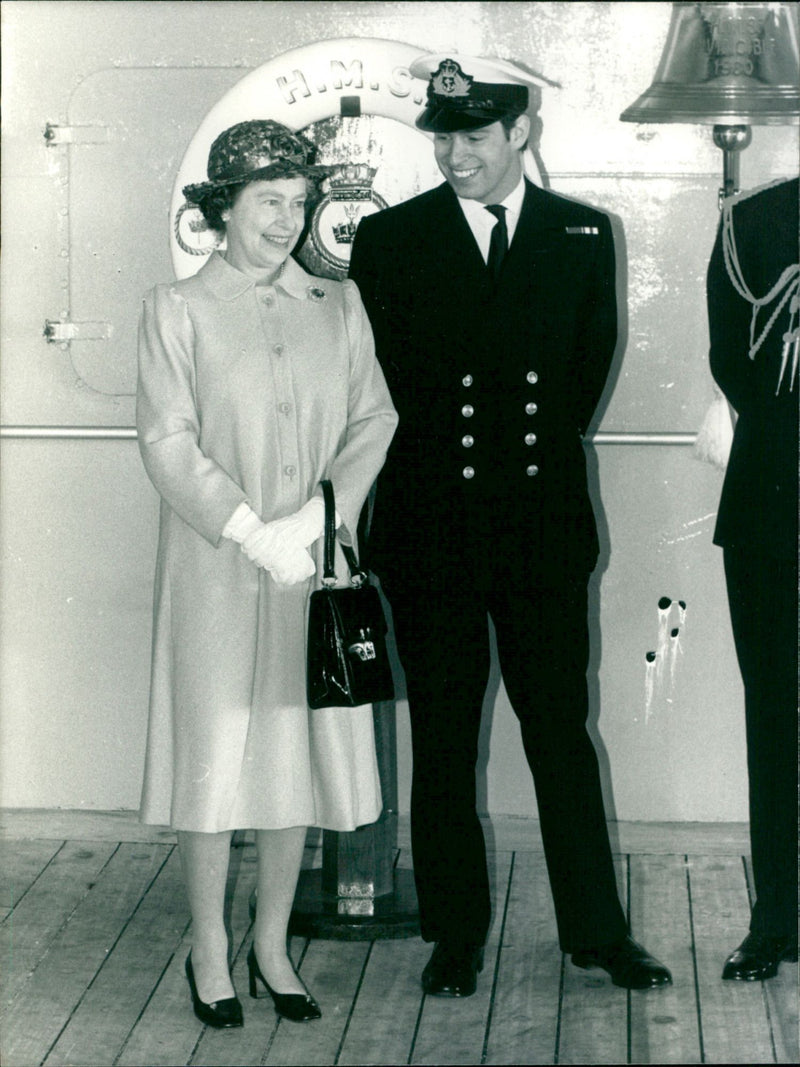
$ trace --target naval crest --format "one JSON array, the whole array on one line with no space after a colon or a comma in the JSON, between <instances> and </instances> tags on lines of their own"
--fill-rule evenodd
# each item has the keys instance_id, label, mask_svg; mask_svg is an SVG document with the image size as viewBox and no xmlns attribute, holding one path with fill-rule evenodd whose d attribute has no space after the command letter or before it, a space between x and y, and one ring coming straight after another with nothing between
<instances>
[{"instance_id":1,"label":"naval crest","mask_svg":"<svg viewBox=\"0 0 800 1067\"><path fill-rule=\"evenodd\" d=\"M473 80L472 76L465 74L458 63L452 59L445 59L440 64L437 70L431 77L431 88L434 94L452 97L460 97L469 96Z\"/></svg>"}]
</instances>

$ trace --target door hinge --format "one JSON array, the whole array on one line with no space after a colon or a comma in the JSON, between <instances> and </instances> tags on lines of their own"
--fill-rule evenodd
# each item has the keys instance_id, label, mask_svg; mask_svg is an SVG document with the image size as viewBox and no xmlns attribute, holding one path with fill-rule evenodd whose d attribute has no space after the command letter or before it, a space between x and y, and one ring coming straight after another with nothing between
<instances>
[{"instance_id":1,"label":"door hinge","mask_svg":"<svg viewBox=\"0 0 800 1067\"><path fill-rule=\"evenodd\" d=\"M100 125L62 125L47 123L42 134L48 147L66 144L94 144L107 143L109 139L109 127Z\"/></svg>"},{"instance_id":2,"label":"door hinge","mask_svg":"<svg viewBox=\"0 0 800 1067\"><path fill-rule=\"evenodd\" d=\"M45 320L43 335L48 343L61 343L76 340L102 340L110 337L112 330L111 324L107 322L72 322L60 320Z\"/></svg>"}]
</instances>

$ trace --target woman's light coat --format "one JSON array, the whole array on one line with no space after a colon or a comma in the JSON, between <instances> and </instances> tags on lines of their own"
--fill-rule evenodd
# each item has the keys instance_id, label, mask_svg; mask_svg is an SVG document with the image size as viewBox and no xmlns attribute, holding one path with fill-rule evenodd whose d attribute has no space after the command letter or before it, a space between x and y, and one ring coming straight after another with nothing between
<instances>
[{"instance_id":1,"label":"woman's light coat","mask_svg":"<svg viewBox=\"0 0 800 1067\"><path fill-rule=\"evenodd\" d=\"M137 421L140 449L147 472L162 499L155 585L151 703L141 815L145 822L198 831L316 825L345 831L376 819L381 805L370 708L309 711L305 699L306 609L315 580L288 587L277 585L267 571L259 569L222 532L237 506L245 499L265 522L291 514L316 493L321 478L333 481L343 540L353 537L360 510L382 464L397 421L356 285L312 277L290 258L275 285L261 287L214 252L195 277L155 287L144 299L140 328ZM339 551L337 573L343 585L347 574ZM313 547L320 572L321 541Z\"/></svg>"}]
</instances>

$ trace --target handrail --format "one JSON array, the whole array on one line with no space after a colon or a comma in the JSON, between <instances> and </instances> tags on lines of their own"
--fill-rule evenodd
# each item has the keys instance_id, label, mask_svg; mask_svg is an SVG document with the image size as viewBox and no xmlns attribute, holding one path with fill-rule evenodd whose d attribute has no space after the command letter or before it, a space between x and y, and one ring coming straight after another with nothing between
<instances>
[{"instance_id":1,"label":"handrail","mask_svg":"<svg viewBox=\"0 0 800 1067\"><path fill-rule=\"evenodd\" d=\"M13 439L51 439L96 440L135 440L137 435L136 427L110 426L74 426L54 425L38 426L9 425L0 427L0 438ZM639 431L635 432L598 431L584 438L584 443L598 445L694 445L696 433Z\"/></svg>"}]
</instances>

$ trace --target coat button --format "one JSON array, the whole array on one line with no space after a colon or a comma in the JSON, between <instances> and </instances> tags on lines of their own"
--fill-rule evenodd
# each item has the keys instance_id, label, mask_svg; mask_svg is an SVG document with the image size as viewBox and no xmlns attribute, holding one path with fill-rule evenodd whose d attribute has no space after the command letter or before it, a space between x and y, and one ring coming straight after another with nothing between
<instances>
[{"instance_id":1,"label":"coat button","mask_svg":"<svg viewBox=\"0 0 800 1067\"><path fill-rule=\"evenodd\" d=\"M527 467L526 472L529 477L535 477L539 472L539 468L535 465L531 465Z\"/></svg>"},{"instance_id":2,"label":"coat button","mask_svg":"<svg viewBox=\"0 0 800 1067\"><path fill-rule=\"evenodd\" d=\"M467 404L462 407L461 412L463 416L467 418L471 417L474 413L474 406Z\"/></svg>"},{"instance_id":3,"label":"coat button","mask_svg":"<svg viewBox=\"0 0 800 1067\"><path fill-rule=\"evenodd\" d=\"M468 466L463 469L462 474L465 479L470 479L474 477L475 473L475 468Z\"/></svg>"},{"instance_id":4,"label":"coat button","mask_svg":"<svg viewBox=\"0 0 800 1067\"><path fill-rule=\"evenodd\" d=\"M536 413L538 409L538 405L534 402L530 402L525 405L525 410L528 415L532 415Z\"/></svg>"},{"instance_id":5,"label":"coat button","mask_svg":"<svg viewBox=\"0 0 800 1067\"><path fill-rule=\"evenodd\" d=\"M273 297L269 294L262 296L262 301L265 306L271 307L273 303Z\"/></svg>"},{"instance_id":6,"label":"coat button","mask_svg":"<svg viewBox=\"0 0 800 1067\"><path fill-rule=\"evenodd\" d=\"M531 371L526 374L527 381L531 384L536 384L538 381L538 375L535 371Z\"/></svg>"},{"instance_id":7,"label":"coat button","mask_svg":"<svg viewBox=\"0 0 800 1067\"><path fill-rule=\"evenodd\" d=\"M285 475L291 478L296 474L296 467L292 465L289 465L284 468Z\"/></svg>"},{"instance_id":8,"label":"coat button","mask_svg":"<svg viewBox=\"0 0 800 1067\"><path fill-rule=\"evenodd\" d=\"M281 344L275 344L273 347L273 353L278 356L282 355L284 351L284 346Z\"/></svg>"},{"instance_id":9,"label":"coat button","mask_svg":"<svg viewBox=\"0 0 800 1067\"><path fill-rule=\"evenodd\" d=\"M287 415L291 412L291 406L288 402L283 402L277 407L282 414Z\"/></svg>"},{"instance_id":10,"label":"coat button","mask_svg":"<svg viewBox=\"0 0 800 1067\"><path fill-rule=\"evenodd\" d=\"M462 382L463 386L470 387L473 383L473 375L468 374L463 377Z\"/></svg>"},{"instance_id":11,"label":"coat button","mask_svg":"<svg viewBox=\"0 0 800 1067\"><path fill-rule=\"evenodd\" d=\"M471 448L474 444L474 437L471 435L464 435L461 442L464 448Z\"/></svg>"},{"instance_id":12,"label":"coat button","mask_svg":"<svg viewBox=\"0 0 800 1067\"><path fill-rule=\"evenodd\" d=\"M525 434L525 444L529 446L536 444L537 438L536 434L532 433Z\"/></svg>"}]
</instances>

